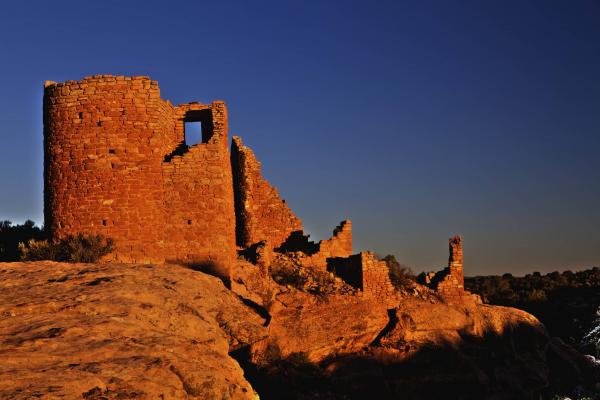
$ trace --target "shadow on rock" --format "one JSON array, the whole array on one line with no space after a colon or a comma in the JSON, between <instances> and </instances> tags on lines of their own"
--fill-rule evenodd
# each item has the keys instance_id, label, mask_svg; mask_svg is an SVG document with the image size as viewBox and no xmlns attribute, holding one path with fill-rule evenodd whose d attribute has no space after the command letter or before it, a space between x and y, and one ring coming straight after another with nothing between
<instances>
[{"instance_id":1,"label":"shadow on rock","mask_svg":"<svg viewBox=\"0 0 600 400\"><path fill-rule=\"evenodd\" d=\"M481 337L463 335L459 344L449 343L422 346L414 350L404 351L398 349L411 347L398 342L393 347L371 346L358 353L331 357L318 363L312 363L304 353L295 353L284 358L280 357L280 349L273 345L266 349L262 365L252 364L249 354L242 351L233 354L243 367L247 378L263 399L363 399L461 399L465 400L498 399L554 399L557 388L551 386L550 376L561 372L556 370L551 371L552 365L547 362L548 339L538 330L524 324L510 327L501 335L486 333ZM568 383L574 385L576 379Z\"/></svg>"}]
</instances>

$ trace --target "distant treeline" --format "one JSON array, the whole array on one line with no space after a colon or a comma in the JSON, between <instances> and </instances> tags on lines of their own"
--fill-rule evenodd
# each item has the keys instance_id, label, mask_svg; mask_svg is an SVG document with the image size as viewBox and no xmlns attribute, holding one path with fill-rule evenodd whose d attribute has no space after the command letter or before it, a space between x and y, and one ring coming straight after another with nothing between
<instances>
[{"instance_id":1,"label":"distant treeline","mask_svg":"<svg viewBox=\"0 0 600 400\"><path fill-rule=\"evenodd\" d=\"M6 221L0 221L0 262L9 262L21 260L21 252L19 249L19 243L27 243L31 240L41 240L45 239L43 228L36 226L34 222L30 220L25 221L22 225L15 225L10 221L4 220Z\"/></svg>"},{"instance_id":2,"label":"distant treeline","mask_svg":"<svg viewBox=\"0 0 600 400\"><path fill-rule=\"evenodd\" d=\"M538 318L547 328L552 336L558 336L566 342L576 346L580 346L584 335L592 328L600 303L600 268L594 267L590 269L576 272L566 271L561 273L554 272L543 275L538 272L521 277L515 277L510 274L505 274L501 276L481 276L465 278L465 288L480 295L485 303L515 307L529 312Z\"/></svg>"},{"instance_id":3,"label":"distant treeline","mask_svg":"<svg viewBox=\"0 0 600 400\"><path fill-rule=\"evenodd\" d=\"M92 263L97 262L114 250L114 241L101 235L80 234L70 235L60 240L54 241L48 241L43 228L37 227L33 221L27 220L23 225L14 225L9 221L0 221L0 262L33 261L48 260L62 262L85 262Z\"/></svg>"}]
</instances>

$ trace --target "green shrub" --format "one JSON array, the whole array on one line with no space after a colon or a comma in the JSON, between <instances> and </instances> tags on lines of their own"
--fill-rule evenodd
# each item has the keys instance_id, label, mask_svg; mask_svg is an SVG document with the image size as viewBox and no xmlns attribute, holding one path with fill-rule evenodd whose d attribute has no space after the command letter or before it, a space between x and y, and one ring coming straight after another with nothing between
<instances>
[{"instance_id":1,"label":"green shrub","mask_svg":"<svg viewBox=\"0 0 600 400\"><path fill-rule=\"evenodd\" d=\"M85 235L80 233L76 235L70 235L64 239L54 243L46 241L29 240L26 244L20 242L19 247L22 261L26 261L49 260L62 262L85 263L93 263L98 262L101 258L114 250L114 241L110 238L106 238L102 235Z\"/></svg>"}]
</instances>

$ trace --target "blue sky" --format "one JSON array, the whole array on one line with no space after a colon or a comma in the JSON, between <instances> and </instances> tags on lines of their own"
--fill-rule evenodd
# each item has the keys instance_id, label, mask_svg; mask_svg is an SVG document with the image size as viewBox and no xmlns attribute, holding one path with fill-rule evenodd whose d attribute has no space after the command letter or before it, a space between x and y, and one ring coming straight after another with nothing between
<instances>
[{"instance_id":1,"label":"blue sky","mask_svg":"<svg viewBox=\"0 0 600 400\"><path fill-rule=\"evenodd\" d=\"M544 271L600 265L600 3L596 1L329 1L205 1L201 2L166 1L53 1L3 2L0 8L0 219L42 221L42 81L62 81L94 74L147 75L159 81L162 97L176 103L222 99L229 105L230 134L241 135L263 163L263 171L301 218L314 239L325 239L341 219L353 219L355 248L393 254L417 271L435 269L447 263L447 238L455 233L464 236L466 274Z\"/></svg>"}]
</instances>

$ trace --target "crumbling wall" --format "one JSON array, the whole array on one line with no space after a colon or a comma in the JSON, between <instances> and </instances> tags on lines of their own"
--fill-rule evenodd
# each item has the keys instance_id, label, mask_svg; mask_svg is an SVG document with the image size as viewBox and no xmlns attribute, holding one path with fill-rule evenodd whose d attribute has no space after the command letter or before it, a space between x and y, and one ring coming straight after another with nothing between
<instances>
[{"instance_id":1,"label":"crumbling wall","mask_svg":"<svg viewBox=\"0 0 600 400\"><path fill-rule=\"evenodd\" d=\"M435 290L450 304L454 303L461 304L467 301L473 301L481 304L480 297L465 290L464 285L463 258L462 239L460 236L455 236L449 239L449 256L448 267L438 272L433 272L423 275L420 282Z\"/></svg>"},{"instance_id":2,"label":"crumbling wall","mask_svg":"<svg viewBox=\"0 0 600 400\"><path fill-rule=\"evenodd\" d=\"M378 260L374 253L370 252L363 252L347 257L330 258L328 261L328 270L333 272L348 284L362 291L363 298L374 299L379 302L392 304L397 298L394 288L389 276L389 268L385 261Z\"/></svg>"},{"instance_id":3,"label":"crumbling wall","mask_svg":"<svg viewBox=\"0 0 600 400\"><path fill-rule=\"evenodd\" d=\"M208 120L202 122L211 124L210 134L199 144L183 147L182 154L171 155L162 163L165 200L165 206L168 211L169 219L165 235L168 240L166 248L167 259L202 264L212 263L206 267L219 269L230 263L235 255L235 225L232 174L229 162L229 154L227 150L226 109L223 102L215 102L210 105L192 103L176 107L177 137L182 139L184 122L190 113L201 112L207 115Z\"/></svg>"},{"instance_id":4,"label":"crumbling wall","mask_svg":"<svg viewBox=\"0 0 600 400\"><path fill-rule=\"evenodd\" d=\"M261 175L261 166L254 154L249 148L243 145L242 140L238 137L234 136L232 140L231 153L231 163L233 171L234 190L236 213L236 240L238 245L242 247L248 247L260 241L265 240L272 246L276 248L288 238L292 232L301 230L302 224L301 220L295 216L285 202L280 197L278 191L267 182Z\"/></svg>"},{"instance_id":5,"label":"crumbling wall","mask_svg":"<svg viewBox=\"0 0 600 400\"><path fill-rule=\"evenodd\" d=\"M462 240L459 236L455 236L449 239L449 258L448 267L439 272L427 275L425 283L437 290L439 294L448 299L464 295L463 255L462 252Z\"/></svg>"},{"instance_id":6,"label":"crumbling wall","mask_svg":"<svg viewBox=\"0 0 600 400\"><path fill-rule=\"evenodd\" d=\"M365 297L378 299L383 302L384 302L391 298L394 292L394 288L389 277L389 269L385 261L378 260L374 253L370 252L360 252L363 280L363 292Z\"/></svg>"},{"instance_id":7,"label":"crumbling wall","mask_svg":"<svg viewBox=\"0 0 600 400\"><path fill-rule=\"evenodd\" d=\"M331 258L326 262L328 263L327 268L329 272L332 272L348 284L359 290L363 290L363 278L362 257L362 253L357 254L346 257L335 257Z\"/></svg>"},{"instance_id":8,"label":"crumbling wall","mask_svg":"<svg viewBox=\"0 0 600 400\"><path fill-rule=\"evenodd\" d=\"M52 238L57 239L76 233L98 233L115 239L117 249L112 256L114 260L123 262L210 261L225 263L235 256L235 231L232 175L227 146L227 115L224 103L218 102L208 105L193 103L176 107L161 99L158 84L147 77L117 77L106 75L96 75L82 80L62 83L46 82L44 94L44 126L45 180L44 203L45 223ZM205 142L190 147L184 144L184 122L202 117L210 123L209 136Z\"/></svg>"},{"instance_id":9,"label":"crumbling wall","mask_svg":"<svg viewBox=\"0 0 600 400\"><path fill-rule=\"evenodd\" d=\"M350 220L344 220L334 229L332 237L326 240L320 241L315 247L316 251L304 259L303 263L315 267L325 269L327 268L327 259L334 258L349 257L352 253L352 224Z\"/></svg>"}]
</instances>

